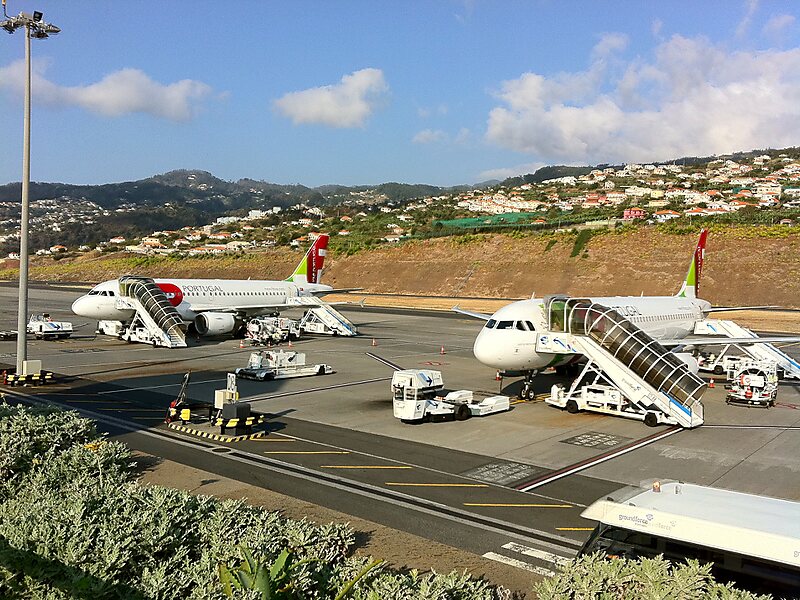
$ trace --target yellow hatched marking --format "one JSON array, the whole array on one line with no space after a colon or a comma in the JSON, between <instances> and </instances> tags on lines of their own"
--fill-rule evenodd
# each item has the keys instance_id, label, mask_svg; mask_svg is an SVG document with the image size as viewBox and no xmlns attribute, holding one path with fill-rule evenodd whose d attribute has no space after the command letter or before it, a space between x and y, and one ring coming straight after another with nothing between
<instances>
[{"instance_id":1,"label":"yellow hatched marking","mask_svg":"<svg viewBox=\"0 0 800 600\"><path fill-rule=\"evenodd\" d=\"M483 488L490 487L486 484L456 483L413 483L391 482L386 482L385 485L389 486L412 487L454 487L477 488Z\"/></svg>"},{"instance_id":2,"label":"yellow hatched marking","mask_svg":"<svg viewBox=\"0 0 800 600\"><path fill-rule=\"evenodd\" d=\"M523 503L464 503L463 506L478 507L525 507L548 508L572 508L572 505L562 504L545 504Z\"/></svg>"},{"instance_id":3,"label":"yellow hatched marking","mask_svg":"<svg viewBox=\"0 0 800 600\"><path fill-rule=\"evenodd\" d=\"M342 469L412 469L412 466L393 466L371 465L357 465L353 466L347 465L323 465L319 468Z\"/></svg>"},{"instance_id":4,"label":"yellow hatched marking","mask_svg":"<svg viewBox=\"0 0 800 600\"><path fill-rule=\"evenodd\" d=\"M266 451L261 454L274 455L308 455L327 454L325 455L335 454L339 455L346 454L350 453L346 451Z\"/></svg>"}]
</instances>

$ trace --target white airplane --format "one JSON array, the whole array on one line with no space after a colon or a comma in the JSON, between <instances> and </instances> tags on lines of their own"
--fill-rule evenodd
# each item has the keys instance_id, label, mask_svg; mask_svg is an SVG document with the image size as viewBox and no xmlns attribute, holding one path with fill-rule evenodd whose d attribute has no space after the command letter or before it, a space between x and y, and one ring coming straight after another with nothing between
<instances>
[{"instance_id":1,"label":"white airplane","mask_svg":"<svg viewBox=\"0 0 800 600\"><path fill-rule=\"evenodd\" d=\"M325 295L339 290L320 283L329 236L323 233L315 241L292 274L285 280L173 279L154 279L186 323L193 323L199 334L211 336L233 333L242 326L244 318L274 313L284 309L298 306L289 302L296 297ZM117 308L118 280L114 279L99 284L72 304L72 311L77 315L99 320L128 321L133 318L135 310Z\"/></svg>"},{"instance_id":2,"label":"white airplane","mask_svg":"<svg viewBox=\"0 0 800 600\"><path fill-rule=\"evenodd\" d=\"M486 324L474 340L473 353L480 362L510 376L525 376L520 396L524 398L530 396L533 378L541 371L549 367L555 367L560 371L566 371L583 358L579 355L536 352L536 332L548 331L547 299L531 298L506 305L490 315L464 310L457 306L452 310L472 317L485 320ZM676 296L636 296L592 297L585 300L613 309L666 347L689 349L702 346L733 344L754 344L753 338L710 338L706 336L693 336L695 325L710 313L718 311L741 310L766 307L713 308L709 302L697 296L705 252L708 230L702 230L685 281ZM759 337L757 343L794 342L800 339L791 337ZM696 372L697 364L691 354L684 351L676 354Z\"/></svg>"}]
</instances>

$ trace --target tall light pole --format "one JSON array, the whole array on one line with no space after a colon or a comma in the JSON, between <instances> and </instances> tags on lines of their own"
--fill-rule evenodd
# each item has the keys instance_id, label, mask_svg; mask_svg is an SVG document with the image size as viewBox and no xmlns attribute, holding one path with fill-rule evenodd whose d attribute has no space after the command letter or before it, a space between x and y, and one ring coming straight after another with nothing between
<instances>
[{"instance_id":1,"label":"tall light pole","mask_svg":"<svg viewBox=\"0 0 800 600\"><path fill-rule=\"evenodd\" d=\"M23 165L20 232L19 304L18 313L16 366L16 374L23 374L23 364L27 359L28 265L29 193L30 175L30 127L31 105L31 57L30 42L31 38L43 39L60 32L60 28L42 21L43 14L35 10L32 15L22 12L14 17L8 17L6 10L6 0L2 0L3 10L5 19L0 22L0 26L10 34L23 27L25 31L25 47L26 71L24 113Z\"/></svg>"}]
</instances>

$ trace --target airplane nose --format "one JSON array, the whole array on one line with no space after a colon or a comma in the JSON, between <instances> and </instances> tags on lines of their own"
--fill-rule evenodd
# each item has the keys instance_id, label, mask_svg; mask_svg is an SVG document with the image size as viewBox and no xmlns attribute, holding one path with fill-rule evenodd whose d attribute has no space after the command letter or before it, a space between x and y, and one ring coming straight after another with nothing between
<instances>
[{"instance_id":1,"label":"airplane nose","mask_svg":"<svg viewBox=\"0 0 800 600\"><path fill-rule=\"evenodd\" d=\"M74 314L81 316L90 317L94 316L91 312L87 296L81 296L72 303L71 309Z\"/></svg>"},{"instance_id":2,"label":"airplane nose","mask_svg":"<svg viewBox=\"0 0 800 600\"><path fill-rule=\"evenodd\" d=\"M487 335L485 331L481 331L476 338L473 347L473 353L476 359L483 364L491 367L502 368L502 355L502 348L491 339L491 335Z\"/></svg>"}]
</instances>

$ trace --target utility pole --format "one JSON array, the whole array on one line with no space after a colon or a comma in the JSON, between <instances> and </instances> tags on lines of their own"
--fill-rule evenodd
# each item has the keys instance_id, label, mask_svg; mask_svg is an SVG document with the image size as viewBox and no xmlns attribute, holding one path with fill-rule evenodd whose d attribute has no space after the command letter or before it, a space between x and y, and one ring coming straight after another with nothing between
<instances>
[{"instance_id":1,"label":"utility pole","mask_svg":"<svg viewBox=\"0 0 800 600\"><path fill-rule=\"evenodd\" d=\"M12 34L18 29L25 28L25 54L26 72L23 125L24 129L23 146L23 164L20 233L19 299L17 337L16 374L22 374L24 363L27 359L28 266L29 261L28 252L30 163L31 97L31 53L30 44L31 38L43 39L60 32L60 28L42 21L43 13L34 10L32 15L22 12L15 17L9 17L6 11L6 0L2 0L4 19L0 24L1 28Z\"/></svg>"}]
</instances>

